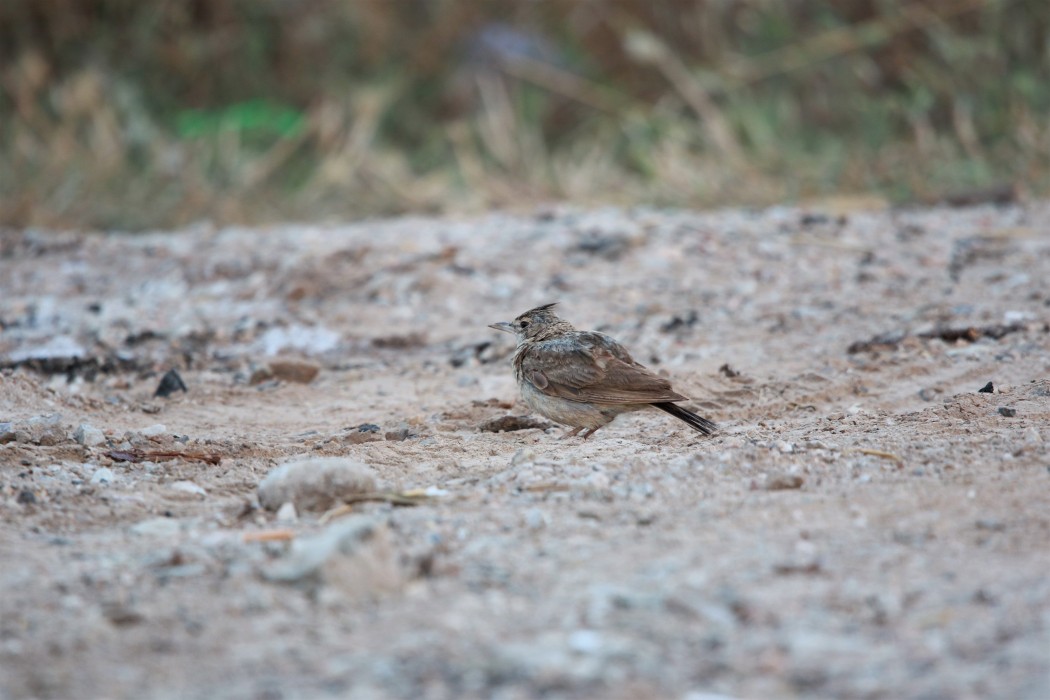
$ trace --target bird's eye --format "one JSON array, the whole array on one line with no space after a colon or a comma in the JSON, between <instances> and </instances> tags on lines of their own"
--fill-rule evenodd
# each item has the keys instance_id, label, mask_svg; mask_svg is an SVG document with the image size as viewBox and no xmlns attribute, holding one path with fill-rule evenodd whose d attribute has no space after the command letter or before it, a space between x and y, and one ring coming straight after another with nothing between
<instances>
[{"instance_id":1,"label":"bird's eye","mask_svg":"<svg viewBox=\"0 0 1050 700\"><path fill-rule=\"evenodd\" d=\"M528 327L529 323L527 320L523 320L519 322L519 327L522 329L526 329L524 328Z\"/></svg>"}]
</instances>

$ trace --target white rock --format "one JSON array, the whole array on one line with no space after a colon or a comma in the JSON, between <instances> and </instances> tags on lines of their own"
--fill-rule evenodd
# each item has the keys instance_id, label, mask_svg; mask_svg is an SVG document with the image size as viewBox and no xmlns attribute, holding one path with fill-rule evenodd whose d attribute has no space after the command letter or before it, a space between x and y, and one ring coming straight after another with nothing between
<instances>
[{"instance_id":1,"label":"white rock","mask_svg":"<svg viewBox=\"0 0 1050 700\"><path fill-rule=\"evenodd\" d=\"M281 505L276 514L276 521L284 523L289 523L294 522L298 519L298 515L295 506L293 502L289 501Z\"/></svg>"},{"instance_id":2,"label":"white rock","mask_svg":"<svg viewBox=\"0 0 1050 700\"><path fill-rule=\"evenodd\" d=\"M166 426L158 423L147 427L139 431L140 434L145 437L154 437L162 435L167 432Z\"/></svg>"},{"instance_id":3,"label":"white rock","mask_svg":"<svg viewBox=\"0 0 1050 700\"><path fill-rule=\"evenodd\" d=\"M74 438L76 442L86 447L93 446L104 443L106 439L104 433L100 430L88 424L81 424L74 432Z\"/></svg>"},{"instance_id":4,"label":"white rock","mask_svg":"<svg viewBox=\"0 0 1050 700\"><path fill-rule=\"evenodd\" d=\"M530 508L525 514L524 518L526 527L530 530L539 530L543 528L547 525L547 518L543 511L537 508Z\"/></svg>"},{"instance_id":5,"label":"white rock","mask_svg":"<svg viewBox=\"0 0 1050 700\"><path fill-rule=\"evenodd\" d=\"M377 491L373 470L367 465L351 459L334 457L320 458L313 457L285 463L272 470L258 486L259 503L266 509L275 511L288 502L294 503L297 512L327 510L353 495Z\"/></svg>"},{"instance_id":6,"label":"white rock","mask_svg":"<svg viewBox=\"0 0 1050 700\"><path fill-rule=\"evenodd\" d=\"M203 497L207 496L207 493L205 489L191 481L182 480L171 483L168 487L174 490Z\"/></svg>"},{"instance_id":7,"label":"white rock","mask_svg":"<svg viewBox=\"0 0 1050 700\"><path fill-rule=\"evenodd\" d=\"M1003 315L1003 322L1006 324L1011 324L1024 322L1032 319L1034 317L1030 312L1018 310L1006 310Z\"/></svg>"},{"instance_id":8,"label":"white rock","mask_svg":"<svg viewBox=\"0 0 1050 700\"><path fill-rule=\"evenodd\" d=\"M115 474L111 469L104 467L100 467L94 471L90 479L90 484L103 484L101 483L110 484L115 480Z\"/></svg>"}]
</instances>

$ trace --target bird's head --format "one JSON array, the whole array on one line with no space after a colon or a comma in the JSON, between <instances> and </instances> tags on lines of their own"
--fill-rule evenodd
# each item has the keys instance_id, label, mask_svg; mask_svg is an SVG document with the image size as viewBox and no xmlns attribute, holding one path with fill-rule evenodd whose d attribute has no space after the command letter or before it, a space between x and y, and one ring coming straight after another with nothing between
<instances>
[{"instance_id":1,"label":"bird's head","mask_svg":"<svg viewBox=\"0 0 1050 700\"><path fill-rule=\"evenodd\" d=\"M492 324L489 327L494 329L511 333L516 336L518 344L531 340L541 340L574 330L573 326L556 315L552 309L556 304L556 302L534 308L519 315L512 322L500 322Z\"/></svg>"}]
</instances>

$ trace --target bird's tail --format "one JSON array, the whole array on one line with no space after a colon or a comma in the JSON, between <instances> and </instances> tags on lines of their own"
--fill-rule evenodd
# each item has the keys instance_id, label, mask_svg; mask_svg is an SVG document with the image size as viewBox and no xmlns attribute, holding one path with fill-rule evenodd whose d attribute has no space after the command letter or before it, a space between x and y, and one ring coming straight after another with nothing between
<instances>
[{"instance_id":1,"label":"bird's tail","mask_svg":"<svg viewBox=\"0 0 1050 700\"><path fill-rule=\"evenodd\" d=\"M651 405L681 420L700 432L706 435L712 435L717 429L716 424L711 421L696 414L674 403L668 402L658 402Z\"/></svg>"}]
</instances>

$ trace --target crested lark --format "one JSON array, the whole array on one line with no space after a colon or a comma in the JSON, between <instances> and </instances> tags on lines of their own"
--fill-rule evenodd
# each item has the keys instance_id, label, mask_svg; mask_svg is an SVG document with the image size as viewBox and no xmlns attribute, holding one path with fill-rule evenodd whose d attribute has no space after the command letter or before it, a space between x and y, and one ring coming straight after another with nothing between
<instances>
[{"instance_id":1,"label":"crested lark","mask_svg":"<svg viewBox=\"0 0 1050 700\"><path fill-rule=\"evenodd\" d=\"M675 404L687 398L673 391L668 381L635 361L624 347L608 336L597 332L579 331L552 311L552 303L525 312L512 321L490 324L490 328L513 333L517 339L517 349L513 358L515 377L525 402L536 412L552 420L574 428L563 437L575 436L585 429L584 440L622 413L653 407L657 408L685 422L707 436L717 430L714 423Z\"/></svg>"}]
</instances>

